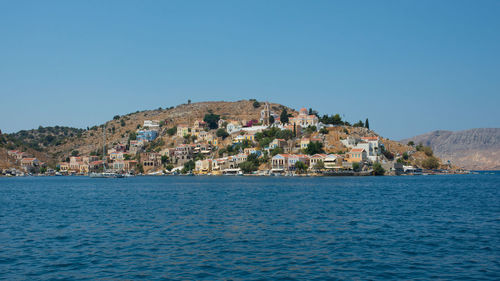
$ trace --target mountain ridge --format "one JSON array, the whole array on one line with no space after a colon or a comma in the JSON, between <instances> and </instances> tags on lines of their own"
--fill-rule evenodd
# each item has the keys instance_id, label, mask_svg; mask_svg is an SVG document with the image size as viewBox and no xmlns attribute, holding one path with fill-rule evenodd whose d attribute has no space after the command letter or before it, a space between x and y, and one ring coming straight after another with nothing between
<instances>
[{"instance_id":1,"label":"mountain ridge","mask_svg":"<svg viewBox=\"0 0 500 281\"><path fill-rule=\"evenodd\" d=\"M436 130L399 141L405 144L412 140L416 144L421 144L429 146L434 150L435 154L445 161L449 161L454 164L468 169L479 170L496 170L500 169L500 128L475 128L458 131Z\"/></svg>"}]
</instances>

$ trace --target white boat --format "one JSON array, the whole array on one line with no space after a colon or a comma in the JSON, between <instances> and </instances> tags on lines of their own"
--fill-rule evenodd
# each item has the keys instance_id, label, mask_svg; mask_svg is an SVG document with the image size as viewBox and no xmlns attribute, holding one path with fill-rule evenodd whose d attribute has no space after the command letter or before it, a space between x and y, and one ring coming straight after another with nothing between
<instances>
[{"instance_id":1,"label":"white boat","mask_svg":"<svg viewBox=\"0 0 500 281\"><path fill-rule=\"evenodd\" d=\"M123 175L112 172L106 172L98 173L92 172L94 173L90 173L89 176L91 178L121 178L125 177Z\"/></svg>"},{"instance_id":2,"label":"white boat","mask_svg":"<svg viewBox=\"0 0 500 281\"><path fill-rule=\"evenodd\" d=\"M124 175L109 171L106 171L106 159L105 155L106 150L105 137L105 131L106 127L104 125L103 130L103 166L104 172L95 172L89 173L89 177L92 178L124 178Z\"/></svg>"}]
</instances>

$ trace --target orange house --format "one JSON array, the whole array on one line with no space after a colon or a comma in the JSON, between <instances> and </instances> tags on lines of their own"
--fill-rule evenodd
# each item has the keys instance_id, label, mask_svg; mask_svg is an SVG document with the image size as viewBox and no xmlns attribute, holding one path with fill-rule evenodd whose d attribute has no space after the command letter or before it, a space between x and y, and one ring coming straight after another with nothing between
<instances>
[{"instance_id":1,"label":"orange house","mask_svg":"<svg viewBox=\"0 0 500 281\"><path fill-rule=\"evenodd\" d=\"M364 148L354 148L347 154L349 155L348 162L352 163L357 162L362 162L367 160L367 154Z\"/></svg>"}]
</instances>

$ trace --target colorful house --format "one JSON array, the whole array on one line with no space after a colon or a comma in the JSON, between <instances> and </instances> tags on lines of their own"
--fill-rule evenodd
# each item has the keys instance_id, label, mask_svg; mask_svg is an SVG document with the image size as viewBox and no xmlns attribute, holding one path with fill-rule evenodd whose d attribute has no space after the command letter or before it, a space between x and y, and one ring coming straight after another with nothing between
<instances>
[{"instance_id":1,"label":"colorful house","mask_svg":"<svg viewBox=\"0 0 500 281\"><path fill-rule=\"evenodd\" d=\"M348 154L348 162L351 163L359 162L363 162L367 160L367 154L364 148L353 148Z\"/></svg>"},{"instance_id":2,"label":"colorful house","mask_svg":"<svg viewBox=\"0 0 500 281\"><path fill-rule=\"evenodd\" d=\"M189 134L190 132L189 126L184 124L182 124L177 126L177 131L176 135L179 137L183 137Z\"/></svg>"},{"instance_id":3,"label":"colorful house","mask_svg":"<svg viewBox=\"0 0 500 281\"><path fill-rule=\"evenodd\" d=\"M290 118L289 119L290 124L303 127L313 126L317 126L319 121L318 117L315 115L310 115L308 114L308 110L306 108L302 108L299 113L298 116Z\"/></svg>"}]
</instances>

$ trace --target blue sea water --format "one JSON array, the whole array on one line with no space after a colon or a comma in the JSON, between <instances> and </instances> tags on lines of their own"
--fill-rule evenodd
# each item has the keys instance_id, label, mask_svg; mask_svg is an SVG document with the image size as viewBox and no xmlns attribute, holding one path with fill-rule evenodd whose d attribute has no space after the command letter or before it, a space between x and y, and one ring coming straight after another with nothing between
<instances>
[{"instance_id":1,"label":"blue sea water","mask_svg":"<svg viewBox=\"0 0 500 281\"><path fill-rule=\"evenodd\" d=\"M319 178L277 177L143 177L120 179L91 179L84 177L0 178L0 278L7 280L87 279L210 280L308 280L353 279L387 280L391 279L500 280L500 173L474 175L398 177L341 177Z\"/></svg>"}]
</instances>

